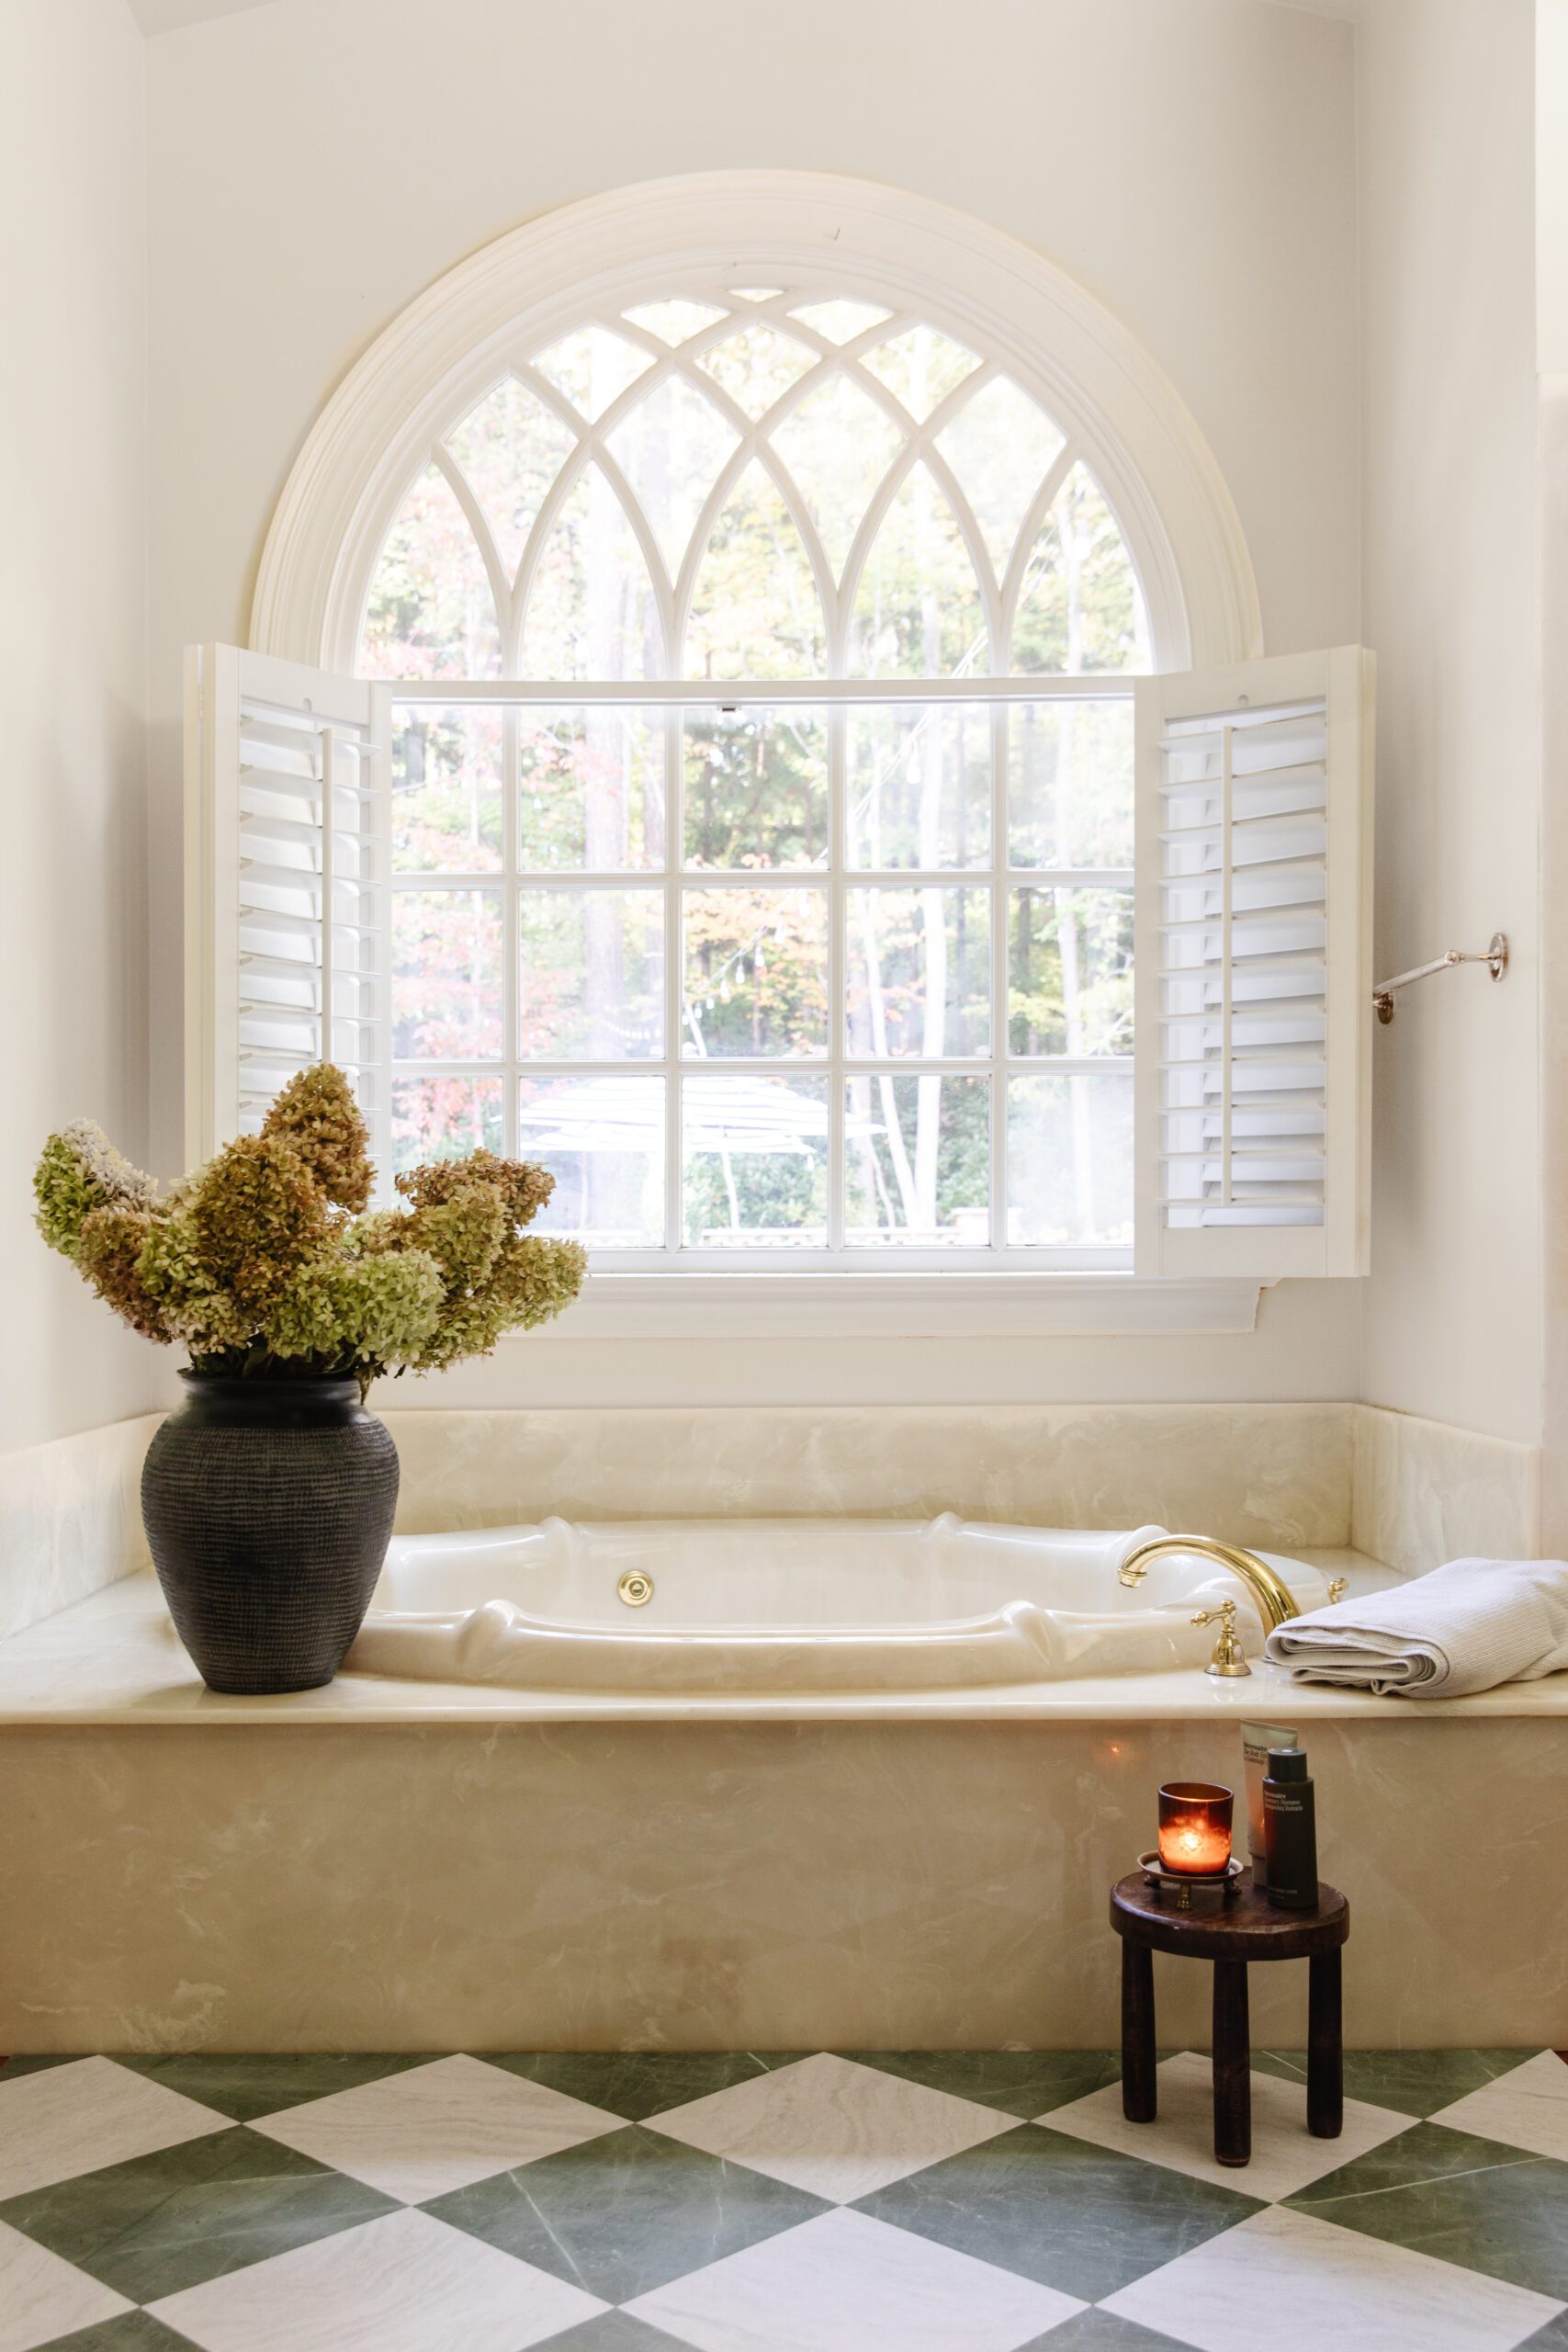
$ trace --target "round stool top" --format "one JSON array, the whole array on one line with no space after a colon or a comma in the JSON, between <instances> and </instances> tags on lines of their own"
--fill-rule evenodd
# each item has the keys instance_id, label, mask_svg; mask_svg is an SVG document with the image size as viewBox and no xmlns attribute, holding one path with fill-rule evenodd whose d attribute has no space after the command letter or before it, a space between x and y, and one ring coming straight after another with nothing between
<instances>
[{"instance_id":1,"label":"round stool top","mask_svg":"<svg viewBox=\"0 0 1568 2352\"><path fill-rule=\"evenodd\" d=\"M1125 1876L1112 1888L1110 1900L1111 1923L1118 1935L1157 1951L1214 1960L1268 1961L1314 1955L1345 1944L1350 1929L1347 1897L1321 1881L1317 1906L1307 1911L1279 1908L1244 1875L1228 1899L1213 1908L1179 1910L1173 1896L1150 1884L1141 1870Z\"/></svg>"}]
</instances>

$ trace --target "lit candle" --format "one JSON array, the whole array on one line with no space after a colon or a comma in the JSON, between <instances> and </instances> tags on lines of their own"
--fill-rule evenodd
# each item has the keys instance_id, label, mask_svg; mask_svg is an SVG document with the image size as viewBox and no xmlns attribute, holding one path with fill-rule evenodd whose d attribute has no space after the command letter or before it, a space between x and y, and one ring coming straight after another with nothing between
<instances>
[{"instance_id":1,"label":"lit candle","mask_svg":"<svg viewBox=\"0 0 1568 2352\"><path fill-rule=\"evenodd\" d=\"M1231 1858L1233 1792L1227 1788L1209 1783L1174 1782L1159 1789L1158 1851L1162 1864L1168 1871L1190 1875L1217 1875L1224 1871Z\"/></svg>"}]
</instances>

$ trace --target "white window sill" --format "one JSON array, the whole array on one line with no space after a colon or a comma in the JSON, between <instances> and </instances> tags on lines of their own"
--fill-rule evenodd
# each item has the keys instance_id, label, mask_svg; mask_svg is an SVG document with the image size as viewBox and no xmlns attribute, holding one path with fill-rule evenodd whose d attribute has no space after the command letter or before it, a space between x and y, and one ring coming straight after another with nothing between
<instances>
[{"instance_id":1,"label":"white window sill","mask_svg":"<svg viewBox=\"0 0 1568 2352\"><path fill-rule=\"evenodd\" d=\"M1255 1279L1161 1280L1112 1272L682 1272L592 1273L579 1299L559 1320L523 1338L563 1344L628 1339L1057 1336L1243 1335L1254 1330L1261 1283Z\"/></svg>"}]
</instances>

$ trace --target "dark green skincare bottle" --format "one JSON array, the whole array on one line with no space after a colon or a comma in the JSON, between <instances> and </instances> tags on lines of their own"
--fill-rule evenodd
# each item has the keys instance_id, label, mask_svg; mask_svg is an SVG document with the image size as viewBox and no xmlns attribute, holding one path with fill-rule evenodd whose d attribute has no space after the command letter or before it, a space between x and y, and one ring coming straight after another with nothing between
<instances>
[{"instance_id":1,"label":"dark green skincare bottle","mask_svg":"<svg viewBox=\"0 0 1568 2352\"><path fill-rule=\"evenodd\" d=\"M1301 1749L1279 1748L1269 1750L1263 1787L1267 1898L1276 1907L1310 1910L1317 1905L1318 1891L1314 1784L1308 1776L1306 1755Z\"/></svg>"}]
</instances>

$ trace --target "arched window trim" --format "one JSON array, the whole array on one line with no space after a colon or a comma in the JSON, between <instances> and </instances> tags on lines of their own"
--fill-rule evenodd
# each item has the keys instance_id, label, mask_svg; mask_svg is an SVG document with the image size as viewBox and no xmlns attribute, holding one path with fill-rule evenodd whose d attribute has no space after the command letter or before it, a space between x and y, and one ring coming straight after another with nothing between
<instances>
[{"instance_id":1,"label":"arched window trim","mask_svg":"<svg viewBox=\"0 0 1568 2352\"><path fill-rule=\"evenodd\" d=\"M344 672L353 668L369 580L392 518L451 422L550 336L645 297L651 275L770 282L778 276L831 277L847 293L906 306L1014 374L1043 402L1097 479L1122 526L1143 584L1158 667L1169 669L1247 659L1262 650L1257 590L1239 520L1215 461L1192 417L1147 353L1096 298L1044 256L984 222L926 198L836 174L730 170L643 184L568 205L508 232L436 280L384 330L333 393L291 469L265 545L252 608L253 648Z\"/></svg>"},{"instance_id":2,"label":"arched window trim","mask_svg":"<svg viewBox=\"0 0 1568 2352\"><path fill-rule=\"evenodd\" d=\"M1009 372L1042 403L1067 438L1019 536L1026 548L1073 463L1086 464L1115 514L1141 580L1156 669L1249 662L1263 650L1257 585L1239 518L1215 459L1195 420L1147 351L1090 292L1039 252L958 209L853 176L773 169L695 174L615 190L562 207L505 233L435 280L382 331L339 382L304 441L275 510L258 568L249 633L254 650L347 673L355 668L371 579L392 520L447 431L508 372L532 381L529 355L593 316L627 334L620 311L647 296L649 283L823 281L899 311L877 334L895 334L906 310L985 355L985 373ZM728 1330L808 1332L1240 1332L1253 1328L1259 1286L1254 1279L1151 1281L1126 1275L792 1274L786 1297L775 1273L738 1268L734 1273L602 1277L576 1336L693 1335ZM933 415L919 438L971 540L973 518L931 443L941 419ZM1019 582L977 569L988 620L1015 603ZM893 491L886 487L857 533L852 571ZM745 418L746 440L724 472L738 477L753 452L754 425ZM532 385L554 407L553 388Z\"/></svg>"}]
</instances>

